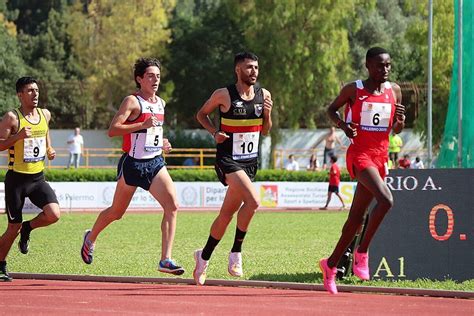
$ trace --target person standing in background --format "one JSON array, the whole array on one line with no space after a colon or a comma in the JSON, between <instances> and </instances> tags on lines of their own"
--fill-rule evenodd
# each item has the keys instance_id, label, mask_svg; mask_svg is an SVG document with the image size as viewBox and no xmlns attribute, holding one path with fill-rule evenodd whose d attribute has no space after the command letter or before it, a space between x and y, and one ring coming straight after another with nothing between
<instances>
[{"instance_id":1,"label":"person standing in background","mask_svg":"<svg viewBox=\"0 0 474 316\"><path fill-rule=\"evenodd\" d=\"M83 151L83 147L84 143L83 137L80 133L80 128L76 126L74 133L75 134L70 135L67 142L68 146L69 154L69 159L67 167L68 170L72 164L74 164L74 168L78 168L80 164L80 158Z\"/></svg>"},{"instance_id":2,"label":"person standing in background","mask_svg":"<svg viewBox=\"0 0 474 316\"><path fill-rule=\"evenodd\" d=\"M401 158L398 162L398 165L399 169L409 169L411 166L411 162L410 158L408 154L405 154L402 159Z\"/></svg>"},{"instance_id":3,"label":"person standing in background","mask_svg":"<svg viewBox=\"0 0 474 316\"><path fill-rule=\"evenodd\" d=\"M330 157L331 163L331 165L329 173L329 177L328 194L327 198L326 205L319 209L323 210L327 209L330 202L331 201L332 193L336 194L342 204L342 209L345 209L345 204L340 194L339 195L340 174L340 170L338 165L337 164L337 160L338 160L337 156L332 156Z\"/></svg>"},{"instance_id":4,"label":"person standing in background","mask_svg":"<svg viewBox=\"0 0 474 316\"><path fill-rule=\"evenodd\" d=\"M389 159L392 163L392 168L397 168L398 166L398 160L399 162L398 156L400 152L403 145L403 141L400 136L393 131L392 132L389 137Z\"/></svg>"},{"instance_id":5,"label":"person standing in background","mask_svg":"<svg viewBox=\"0 0 474 316\"><path fill-rule=\"evenodd\" d=\"M309 163L307 167L307 170L310 171L319 171L320 169L319 161L318 160L316 154L312 154L310 158Z\"/></svg>"},{"instance_id":6,"label":"person standing in background","mask_svg":"<svg viewBox=\"0 0 474 316\"><path fill-rule=\"evenodd\" d=\"M421 157L416 156L416 157L411 163L411 168L414 169L424 169L424 165L423 162L420 158Z\"/></svg>"},{"instance_id":7,"label":"person standing in background","mask_svg":"<svg viewBox=\"0 0 474 316\"><path fill-rule=\"evenodd\" d=\"M327 168L327 164L329 161L331 156L333 156L336 154L335 151L336 141L343 150L344 148L343 143L337 135L335 126L331 126L328 132L321 138L317 141L313 147L314 148L320 144L323 139L325 142L325 144L323 156L323 164L322 168L325 169Z\"/></svg>"},{"instance_id":8,"label":"person standing in background","mask_svg":"<svg viewBox=\"0 0 474 316\"><path fill-rule=\"evenodd\" d=\"M288 158L288 162L285 168L288 171L299 171L299 164L295 159L293 154L290 154Z\"/></svg>"}]
</instances>

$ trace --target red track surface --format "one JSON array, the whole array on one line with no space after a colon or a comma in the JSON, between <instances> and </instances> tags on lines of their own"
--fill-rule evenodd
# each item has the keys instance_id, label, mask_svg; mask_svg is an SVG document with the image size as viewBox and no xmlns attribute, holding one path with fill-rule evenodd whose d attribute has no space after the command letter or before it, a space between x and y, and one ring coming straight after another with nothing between
<instances>
[{"instance_id":1,"label":"red track surface","mask_svg":"<svg viewBox=\"0 0 474 316\"><path fill-rule=\"evenodd\" d=\"M287 290L275 289L233 287L147 284L64 281L32 280L17 279L10 283L0 283L0 315L88 315L92 314L109 315L125 314L142 315L154 315L158 314L179 315L211 314L216 315L371 315L474 315L474 300L462 299L367 294L342 293L334 295L318 291Z\"/></svg>"}]
</instances>

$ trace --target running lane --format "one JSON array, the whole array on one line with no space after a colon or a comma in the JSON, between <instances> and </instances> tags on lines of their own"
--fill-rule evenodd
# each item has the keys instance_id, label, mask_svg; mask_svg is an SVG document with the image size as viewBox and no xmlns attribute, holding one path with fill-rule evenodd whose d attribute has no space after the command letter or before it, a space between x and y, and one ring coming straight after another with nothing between
<instances>
[{"instance_id":1,"label":"running lane","mask_svg":"<svg viewBox=\"0 0 474 316\"><path fill-rule=\"evenodd\" d=\"M474 315L474 300L462 299L370 294L342 293L334 295L319 291L291 290L256 288L212 286L202 287L187 285L146 284L64 281L32 280L17 279L12 282L0 284L0 315L89 315L93 314L108 315L155 315L159 314L178 315L193 315L197 314L212 315L372 315Z\"/></svg>"}]
</instances>

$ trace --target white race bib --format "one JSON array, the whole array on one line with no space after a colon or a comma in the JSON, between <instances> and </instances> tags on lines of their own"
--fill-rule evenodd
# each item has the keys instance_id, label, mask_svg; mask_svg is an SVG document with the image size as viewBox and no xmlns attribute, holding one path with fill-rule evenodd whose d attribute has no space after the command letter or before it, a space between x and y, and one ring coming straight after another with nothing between
<instances>
[{"instance_id":1,"label":"white race bib","mask_svg":"<svg viewBox=\"0 0 474 316\"><path fill-rule=\"evenodd\" d=\"M390 121L392 106L390 103L382 103L366 102L362 102L361 119L361 128L362 130L378 132L386 132L390 124Z\"/></svg>"},{"instance_id":2,"label":"white race bib","mask_svg":"<svg viewBox=\"0 0 474 316\"><path fill-rule=\"evenodd\" d=\"M46 155L46 137L38 137L34 138L25 138L24 141L24 152L23 161L26 162L35 162L44 160Z\"/></svg>"},{"instance_id":3,"label":"white race bib","mask_svg":"<svg viewBox=\"0 0 474 316\"><path fill-rule=\"evenodd\" d=\"M233 133L233 148L232 155L234 160L240 160L254 158L258 157L258 152L259 138L260 132L247 132L245 133Z\"/></svg>"},{"instance_id":4,"label":"white race bib","mask_svg":"<svg viewBox=\"0 0 474 316\"><path fill-rule=\"evenodd\" d=\"M145 151L152 152L156 152L161 150L163 146L163 130L162 126L156 126L147 129L146 137L145 142Z\"/></svg>"}]
</instances>

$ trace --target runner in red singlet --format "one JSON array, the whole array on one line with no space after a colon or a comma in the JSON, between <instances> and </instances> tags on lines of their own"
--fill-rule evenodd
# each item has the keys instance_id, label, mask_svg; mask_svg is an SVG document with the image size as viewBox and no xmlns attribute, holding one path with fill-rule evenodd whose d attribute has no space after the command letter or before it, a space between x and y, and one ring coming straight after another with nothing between
<instances>
[{"instance_id":1,"label":"runner in red singlet","mask_svg":"<svg viewBox=\"0 0 474 316\"><path fill-rule=\"evenodd\" d=\"M397 84L387 81L391 67L391 57L385 49L378 47L368 49L366 56L366 66L368 70L369 76L365 81L358 80L343 87L340 93L328 108L328 114L330 118L352 140L347 152L347 168L352 178L358 181L348 218L343 228L341 236L331 256L320 261L320 267L323 273L325 287L330 293L337 294L337 288L335 282L337 264L346 249L352 241L363 222L365 211L375 197L377 203L371 211L365 234L358 248L354 251L353 270L354 274L364 281L370 279L368 264L368 248L371 241L382 220L393 204L393 197L383 178L387 175L389 135L392 129L396 133L400 133L404 126L405 117L404 113L405 109L401 103L402 97L400 88ZM345 115L345 121L340 118L338 110L346 104Z\"/></svg>"}]
</instances>

